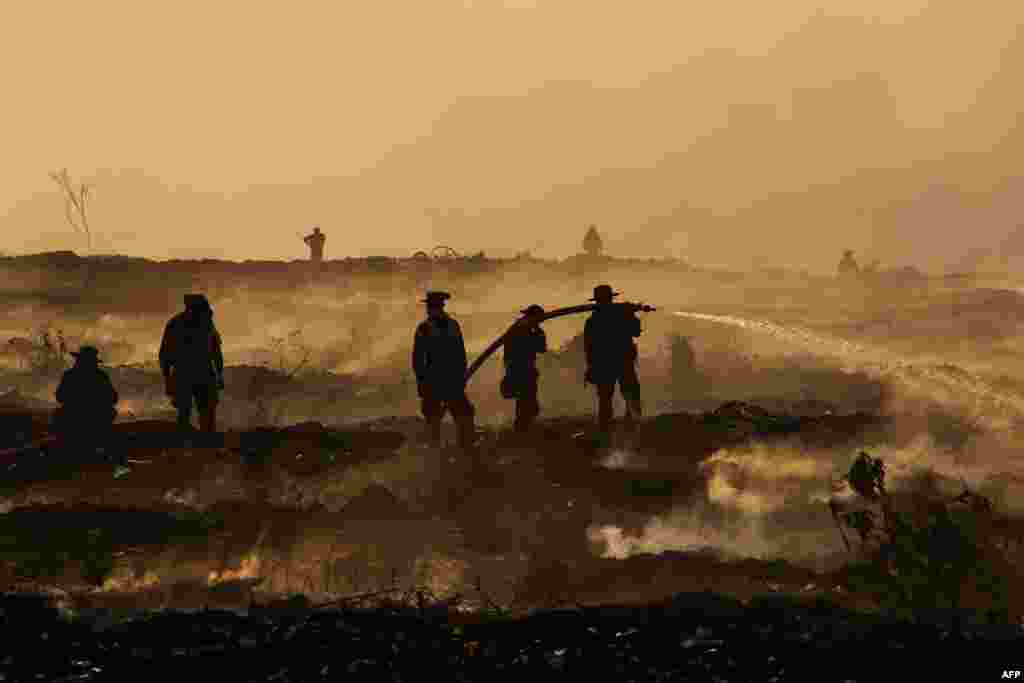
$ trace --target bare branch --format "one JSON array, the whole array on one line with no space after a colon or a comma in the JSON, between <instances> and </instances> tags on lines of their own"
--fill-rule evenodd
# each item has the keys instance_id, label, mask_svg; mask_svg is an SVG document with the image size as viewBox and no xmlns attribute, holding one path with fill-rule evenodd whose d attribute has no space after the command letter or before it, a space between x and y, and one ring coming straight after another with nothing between
<instances>
[{"instance_id":1,"label":"bare branch","mask_svg":"<svg viewBox=\"0 0 1024 683\"><path fill-rule=\"evenodd\" d=\"M64 195L66 220L72 228L85 234L88 246L91 251L91 233L89 228L87 212L87 200L91 195L91 186L81 183L77 189L72 184L69 173L66 168L58 172L50 172L49 176L61 189Z\"/></svg>"},{"instance_id":2,"label":"bare branch","mask_svg":"<svg viewBox=\"0 0 1024 683\"><path fill-rule=\"evenodd\" d=\"M78 230L72 210L72 205L69 201L65 201L65 217L68 222L74 229Z\"/></svg>"}]
</instances>

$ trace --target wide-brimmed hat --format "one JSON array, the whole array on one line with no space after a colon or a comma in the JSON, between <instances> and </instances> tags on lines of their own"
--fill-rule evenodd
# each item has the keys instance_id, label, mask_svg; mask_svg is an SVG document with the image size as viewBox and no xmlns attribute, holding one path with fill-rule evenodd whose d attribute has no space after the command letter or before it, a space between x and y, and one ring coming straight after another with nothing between
<instances>
[{"instance_id":1,"label":"wide-brimmed hat","mask_svg":"<svg viewBox=\"0 0 1024 683\"><path fill-rule=\"evenodd\" d=\"M593 296L589 301L597 301L603 298L613 298L618 296L622 293L614 291L610 285L602 284L593 288Z\"/></svg>"},{"instance_id":2,"label":"wide-brimmed hat","mask_svg":"<svg viewBox=\"0 0 1024 683\"><path fill-rule=\"evenodd\" d=\"M77 352L73 351L69 352L74 358L83 360L84 361L100 362L98 348L89 345L80 347Z\"/></svg>"},{"instance_id":3,"label":"wide-brimmed hat","mask_svg":"<svg viewBox=\"0 0 1024 683\"><path fill-rule=\"evenodd\" d=\"M445 301L451 297L450 293L442 291L429 291L421 302L429 304L438 304L443 305Z\"/></svg>"},{"instance_id":4,"label":"wide-brimmed hat","mask_svg":"<svg viewBox=\"0 0 1024 683\"><path fill-rule=\"evenodd\" d=\"M520 311L520 313L527 316L538 315L542 315L546 312L543 307L537 304L533 304L524 309Z\"/></svg>"},{"instance_id":5,"label":"wide-brimmed hat","mask_svg":"<svg viewBox=\"0 0 1024 683\"><path fill-rule=\"evenodd\" d=\"M183 298L184 304L187 308L201 310L212 310L210 304L205 295L201 294L185 294Z\"/></svg>"}]
</instances>

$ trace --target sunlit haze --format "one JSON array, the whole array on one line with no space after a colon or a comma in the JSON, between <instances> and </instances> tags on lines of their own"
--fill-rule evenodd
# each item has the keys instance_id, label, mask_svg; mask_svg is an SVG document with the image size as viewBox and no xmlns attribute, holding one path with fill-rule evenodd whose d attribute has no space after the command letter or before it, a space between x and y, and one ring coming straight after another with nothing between
<instances>
[{"instance_id":1,"label":"sunlit haze","mask_svg":"<svg viewBox=\"0 0 1024 683\"><path fill-rule=\"evenodd\" d=\"M327 234L326 259L375 254L406 255L444 243L462 252L506 256L522 251L559 259L577 252L585 225L597 223L613 256L674 256L699 264L744 268L759 264L830 272L843 246L889 265L941 270L1010 266L1024 249L1017 227L1022 189L1019 68L1024 61L1024 8L1019 3L900 0L662 2L593 0L297 2L271 5L185 0L158 10L143 3L103 0L84 4L7 3L0 21L0 51L4 88L0 133L0 253L87 249L64 219L61 195L47 173L66 167L74 179L91 183L94 250L157 258L298 259L308 254L299 236L319 224Z\"/></svg>"}]
</instances>

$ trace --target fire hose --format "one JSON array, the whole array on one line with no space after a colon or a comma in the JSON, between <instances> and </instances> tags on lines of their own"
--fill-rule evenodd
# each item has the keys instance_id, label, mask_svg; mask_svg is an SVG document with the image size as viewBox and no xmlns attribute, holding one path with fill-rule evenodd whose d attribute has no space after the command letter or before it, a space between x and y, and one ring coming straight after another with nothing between
<instances>
[{"instance_id":1,"label":"fire hose","mask_svg":"<svg viewBox=\"0 0 1024 683\"><path fill-rule=\"evenodd\" d=\"M600 304L585 304L552 310L535 317L525 317L518 320L504 333L484 350L473 362L466 371L466 383L489 357L502 347L509 338L530 325L542 323L552 319L568 315L591 312L598 308ZM625 307L634 312L651 312L657 310L652 306L638 303L624 302L610 305Z\"/></svg>"},{"instance_id":2,"label":"fire hose","mask_svg":"<svg viewBox=\"0 0 1024 683\"><path fill-rule=\"evenodd\" d=\"M507 331L490 344L473 362L469 367L466 374L467 382L491 355L501 348L510 337L530 325L542 323L555 318L582 313L592 312L598 308L598 304L586 304L551 310L539 316L519 319L509 327ZM56 435L47 434L35 441L12 448L0 449L0 463L10 461L26 453L57 442ZM626 307L633 312L650 312L658 310L652 306L638 303L624 302L610 305ZM173 385L174 379L173 374L170 379L169 393L173 393ZM220 373L216 373L218 381L223 381Z\"/></svg>"}]
</instances>

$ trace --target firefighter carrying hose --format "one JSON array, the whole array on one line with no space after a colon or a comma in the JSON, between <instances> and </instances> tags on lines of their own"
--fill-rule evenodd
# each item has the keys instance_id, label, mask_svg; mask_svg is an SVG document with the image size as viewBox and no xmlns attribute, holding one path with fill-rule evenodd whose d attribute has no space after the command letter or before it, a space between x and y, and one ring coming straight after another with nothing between
<instances>
[{"instance_id":1,"label":"firefighter carrying hose","mask_svg":"<svg viewBox=\"0 0 1024 683\"><path fill-rule=\"evenodd\" d=\"M612 300L620 294L614 291L610 285L603 284L594 288L592 301L596 302L597 308L586 321L584 331L584 344L586 363L584 382L596 385L599 403L598 417L600 430L606 433L610 431L614 416L613 399L617 384L626 403L625 427L630 430L634 427L634 418L642 415L639 382L636 369L638 354L635 339L642 334L641 323L633 306L617 305Z\"/></svg>"},{"instance_id":2,"label":"firefighter carrying hose","mask_svg":"<svg viewBox=\"0 0 1024 683\"><path fill-rule=\"evenodd\" d=\"M538 399L539 383L539 372L537 368L537 355L547 352L546 336L537 321L545 312L541 306L534 304L521 311L526 326L508 339L505 343L504 355L505 375L501 383L501 394L505 399L516 399L516 407L514 427L516 432L526 432L540 413L540 407Z\"/></svg>"}]
</instances>

